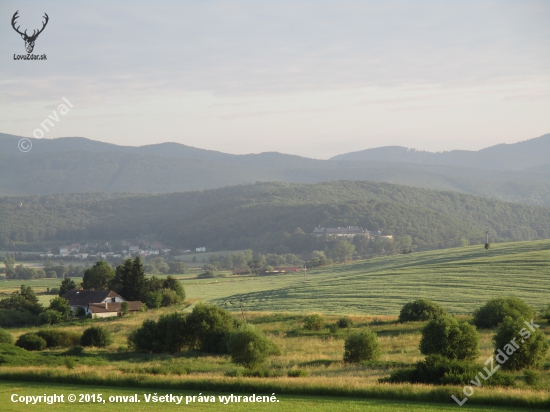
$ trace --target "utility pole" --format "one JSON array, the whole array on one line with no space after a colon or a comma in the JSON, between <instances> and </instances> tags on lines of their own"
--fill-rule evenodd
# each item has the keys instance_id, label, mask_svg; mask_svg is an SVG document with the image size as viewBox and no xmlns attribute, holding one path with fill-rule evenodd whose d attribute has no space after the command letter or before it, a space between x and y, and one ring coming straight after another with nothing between
<instances>
[{"instance_id":1,"label":"utility pole","mask_svg":"<svg viewBox=\"0 0 550 412\"><path fill-rule=\"evenodd\" d=\"M242 299L240 302L240 305L241 311L245 324L247 324L247 322L243 309Z\"/></svg>"},{"instance_id":2,"label":"utility pole","mask_svg":"<svg viewBox=\"0 0 550 412\"><path fill-rule=\"evenodd\" d=\"M488 241L488 237L489 231L486 231L486 241L487 245L489 242Z\"/></svg>"},{"instance_id":3,"label":"utility pole","mask_svg":"<svg viewBox=\"0 0 550 412\"><path fill-rule=\"evenodd\" d=\"M239 308L240 306L242 316L245 323L246 325L247 323L247 321L244 313L243 306L243 300L242 298L238 300ZM228 302L231 304L233 304L233 302L231 301Z\"/></svg>"},{"instance_id":4,"label":"utility pole","mask_svg":"<svg viewBox=\"0 0 550 412\"><path fill-rule=\"evenodd\" d=\"M304 263L304 282L307 282L307 275L306 277L307 269L307 265L308 264Z\"/></svg>"}]
</instances>

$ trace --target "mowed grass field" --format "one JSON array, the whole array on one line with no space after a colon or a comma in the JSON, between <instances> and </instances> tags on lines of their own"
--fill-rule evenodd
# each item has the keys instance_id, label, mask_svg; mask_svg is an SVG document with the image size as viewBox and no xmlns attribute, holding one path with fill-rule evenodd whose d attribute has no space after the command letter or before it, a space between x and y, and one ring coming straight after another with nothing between
<instances>
[{"instance_id":1,"label":"mowed grass field","mask_svg":"<svg viewBox=\"0 0 550 412\"><path fill-rule=\"evenodd\" d=\"M541 241L495 244L488 251L478 246L394 256L330 266L308 271L308 282L303 282L303 273L272 276L235 277L196 280L186 274L177 276L185 286L188 301L180 306L148 311L126 317L97 320L72 321L53 328L81 332L92 325L100 325L113 333L114 343L104 349L86 348L81 356L74 357L75 364L70 368L65 364L66 348L56 348L21 356L2 355L0 370L0 410L17 411L73 408L80 411L114 408L118 410L170 410L184 407L199 411L225 409L231 410L360 411L446 411L460 408L450 398L450 394L460 395L462 387L435 387L427 385L398 385L380 384L377 380L424 358L419 350L420 332L426 322L398 324L396 316L404 303L421 297L436 301L453 313L468 314L491 298L504 295L518 296L540 311L550 300L550 240ZM176 310L191 310L189 304L200 300L212 302L234 311L233 316L240 317L239 298L243 301L246 320L265 332L281 349L281 355L267 360L266 369L279 373L267 378L243 377L236 374L239 370L228 357L189 352L174 354L144 354L133 352L127 345L127 336L145 321ZM10 402L11 393L34 395L59 393L121 395L152 393L194 395L210 390L209 395L276 393L280 402L272 404L206 404L174 405L142 403L25 405ZM514 387L482 387L460 410L483 411L527 411L508 404L539 406L548 404L550 387L550 353L548 353L536 385L528 385L521 372L513 373ZM373 363L347 364L343 362L344 339L350 332L363 330L367 326L377 334L382 352L380 360ZM326 327L316 333L303 328L305 314L312 312L324 313L326 324L333 324L341 315L350 315L355 326L332 333ZM480 364L493 353L492 338L496 330L480 330ZM2 291L15 290L22 283L44 287L57 287L61 279L44 279L35 282L3 281ZM38 330L34 327L9 329L15 339L23 333ZM550 336L550 324L542 319L536 319L545 335ZM289 377L288 371L303 370L308 377ZM461 319L471 320L471 316L461 315Z\"/></svg>"},{"instance_id":2,"label":"mowed grass field","mask_svg":"<svg viewBox=\"0 0 550 412\"><path fill-rule=\"evenodd\" d=\"M510 295L520 297L539 311L550 301L550 240L535 241L501 243L493 244L487 251L481 245L373 258L369 260L331 265L307 271L307 282L304 282L304 272L267 276L233 276L211 279L196 279L196 271L175 276L184 285L188 299L192 302L208 301L231 310L240 311L241 302L245 311L306 313L315 312L330 314L385 315L397 315L404 303L423 297L439 303L453 314L468 314L491 298ZM59 287L62 279L40 279L36 280L12 280L0 282L0 293L10 293L18 290L22 283L29 285L38 293L45 292L47 288ZM39 300L46 306L53 295L41 295ZM82 278L74 278L77 284Z\"/></svg>"},{"instance_id":3,"label":"mowed grass field","mask_svg":"<svg viewBox=\"0 0 550 412\"><path fill-rule=\"evenodd\" d=\"M193 280L183 281L189 299L209 301L232 310L240 310L237 302L242 301L245 311L306 313L311 312L346 314L397 315L403 304L415 299L424 298L432 300L444 306L449 312L457 314L469 314L488 300L498 296L517 296L540 311L550 301L550 239L540 241L499 243L486 250L481 245L375 258L365 261L331 265L316 269L308 270L306 283L303 273L263 276L218 279L198 284Z\"/></svg>"},{"instance_id":4,"label":"mowed grass field","mask_svg":"<svg viewBox=\"0 0 550 412\"><path fill-rule=\"evenodd\" d=\"M205 392L173 390L147 390L131 388L113 388L81 385L39 384L24 382L0 382L0 404L2 411L69 411L73 410L84 411L101 411L114 408L118 411L153 411L158 410L169 411L186 409L198 412L223 410L234 411L284 411L291 410L296 412L311 411L344 412L348 411L387 412L404 412L421 411L428 412L457 410L457 405L394 401L386 400L282 395L276 395L279 402L271 403L233 403L223 404L219 403L219 396L226 396L230 394L221 392ZM171 394L178 396L196 396L199 394L216 397L216 403L194 403L177 405L169 403L145 403L144 394L156 394L160 396ZM65 394L65 403L27 405L11 402L11 394L26 396L34 396L58 394ZM71 403L67 401L67 395L72 394L101 394L107 400L105 404L101 403ZM517 412L529 411L533 409L507 407L473 406L466 404L459 409L463 411L512 411ZM139 403L109 403L109 396L130 396L138 394ZM235 393L235 395L249 396L253 393Z\"/></svg>"}]
</instances>

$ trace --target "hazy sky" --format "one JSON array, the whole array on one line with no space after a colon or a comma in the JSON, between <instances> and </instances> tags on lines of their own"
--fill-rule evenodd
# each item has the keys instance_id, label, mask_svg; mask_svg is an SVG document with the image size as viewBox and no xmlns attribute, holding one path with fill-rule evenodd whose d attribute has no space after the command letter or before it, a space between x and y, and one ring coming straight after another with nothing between
<instances>
[{"instance_id":1,"label":"hazy sky","mask_svg":"<svg viewBox=\"0 0 550 412\"><path fill-rule=\"evenodd\" d=\"M512 143L550 133L550 1L269 1L42 1L1 1L0 6L0 132L29 136L66 97L74 106L43 138L78 136L124 145L140 145L170 141L233 153L273 151L323 158L346 152L387 145L398 145L433 151L456 149L475 150L502 142ZM47 61L14 61L14 54L26 54L23 41L9 24L16 9L20 16L18 24L29 32L39 28L45 11L51 20L36 41L34 54L47 54Z\"/></svg>"}]
</instances>

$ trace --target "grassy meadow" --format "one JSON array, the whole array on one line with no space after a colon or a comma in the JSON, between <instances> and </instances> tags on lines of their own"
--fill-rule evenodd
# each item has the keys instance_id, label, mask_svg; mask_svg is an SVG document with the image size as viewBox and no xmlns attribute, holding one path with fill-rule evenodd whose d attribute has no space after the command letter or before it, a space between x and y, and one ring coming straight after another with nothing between
<instances>
[{"instance_id":1,"label":"grassy meadow","mask_svg":"<svg viewBox=\"0 0 550 412\"><path fill-rule=\"evenodd\" d=\"M154 391L203 391L240 393L276 393L281 400L279 404L255 405L256 410L277 408L303 410L431 411L458 408L450 396L460 396L462 387L377 383L396 369L406 367L424 358L418 347L424 322L398 324L396 315L404 303L419 298L434 300L463 319L470 320L472 311L493 297L505 295L518 296L539 310L550 301L550 240L495 244L488 251L478 246L384 257L309 270L304 283L303 273L272 276L255 276L197 279L187 274L177 276L185 287L188 300L181 306L148 311L122 318L75 320L54 328L81 332L92 325L100 325L112 332L115 341L105 349L85 349L81 356L73 356L63 348L34 352L9 353L0 344L0 402L10 410L21 410L24 406L3 399L17 386L20 393L53 393L57 390L82 393L102 392L115 394ZM215 356L197 352L183 352L175 355L135 353L127 347L127 336L147 319L157 319L160 315L177 310L189 311L199 300L212 302L232 310L235 317L242 317L262 330L281 348L281 355L269 359L265 369L269 374L263 377L247 377L244 369L233 365L228 356ZM524 407L544 409L550 405L550 354L546 355L544 369L538 372L538 382L527 384L521 371L513 374L514 387L479 387L462 410L520 410ZM356 364L343 363L344 341L349 333L367 328L377 333L382 352L381 360ZM481 336L479 364L492 355L494 330L479 330ZM324 314L326 327L318 331L306 331L303 326L305 316L313 311ZM354 321L354 327L330 331L328 327L343 315L347 315ZM37 289L58 286L60 279L44 279L26 283ZM2 292L14 291L22 281L4 281L0 286ZM149 408L141 405L118 404L121 410L144 410ZM36 328L9 329L15 338ZM550 326L546 320L538 319L543 331L550 337ZM231 410L245 409L242 403L222 406ZM216 406L195 404L190 407L200 411ZM99 405L79 405L78 410L95 410ZM61 409L71 406L54 404L47 409ZM244 316L237 303L240 298L244 305ZM47 407L34 405L35 411ZM163 405L168 411L175 405Z\"/></svg>"},{"instance_id":2,"label":"grassy meadow","mask_svg":"<svg viewBox=\"0 0 550 412\"><path fill-rule=\"evenodd\" d=\"M265 311L302 313L313 312L340 314L396 315L405 302L420 298L432 300L442 305L451 313L464 314L470 313L491 298L509 295L517 296L539 310L550 301L550 239L540 241L501 243L495 244L487 251L481 245L373 258L369 260L328 266L308 271L305 283L303 273L259 277L218 279L196 285L193 280L183 282L188 296L193 299L206 300L230 309L234 306L229 303L241 300L247 311Z\"/></svg>"}]
</instances>

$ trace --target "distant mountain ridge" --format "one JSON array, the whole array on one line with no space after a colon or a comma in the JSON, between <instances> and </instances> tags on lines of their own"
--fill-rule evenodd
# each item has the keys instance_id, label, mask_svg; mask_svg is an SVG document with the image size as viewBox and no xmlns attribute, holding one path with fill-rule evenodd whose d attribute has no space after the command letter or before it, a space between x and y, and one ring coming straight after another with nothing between
<instances>
[{"instance_id":1,"label":"distant mountain ridge","mask_svg":"<svg viewBox=\"0 0 550 412\"><path fill-rule=\"evenodd\" d=\"M425 164L401 161L389 155L376 160L321 160L273 152L242 155L236 155L196 148L176 143L163 143L138 147L120 146L79 137L51 139L31 139L32 150L23 154L17 147L20 136L0 134L0 195L38 195L58 193L79 193L94 192L161 193L210 189L233 185L272 181L299 183L314 183L337 180L365 180L398 184L423 188L467 193L507 201L550 206L550 153L545 153L544 148L550 134L510 147L537 147L535 160L523 170L499 170L460 165ZM369 149L382 152L391 148ZM538 164L541 158L546 158L546 164ZM488 147L490 156L496 157ZM521 149L524 155L529 151Z\"/></svg>"},{"instance_id":2,"label":"distant mountain ridge","mask_svg":"<svg viewBox=\"0 0 550 412\"><path fill-rule=\"evenodd\" d=\"M546 134L536 138L512 144L500 144L477 151L455 150L436 153L416 150L398 146L389 146L358 151L334 156L329 160L352 161L382 161L430 165L467 166L485 169L506 170L522 170L534 167L550 164L550 134Z\"/></svg>"},{"instance_id":3,"label":"distant mountain ridge","mask_svg":"<svg viewBox=\"0 0 550 412\"><path fill-rule=\"evenodd\" d=\"M453 166L501 170L522 170L550 164L550 133L539 137L511 144L499 144L476 151L456 150L441 152L429 152L398 146L388 146L341 154L328 159L335 161L371 161ZM91 140L83 137L65 137L53 139L31 139L33 153L69 152L76 151L107 152L121 152L183 158L204 159L244 164L261 164L267 160L285 161L297 164L305 163L310 164L325 161L294 155L284 154L277 152L265 152L257 154L234 155L212 150L202 149L173 142L169 142L140 146L123 146ZM23 137L0 133L0 154L22 154L17 147L17 142Z\"/></svg>"}]
</instances>

